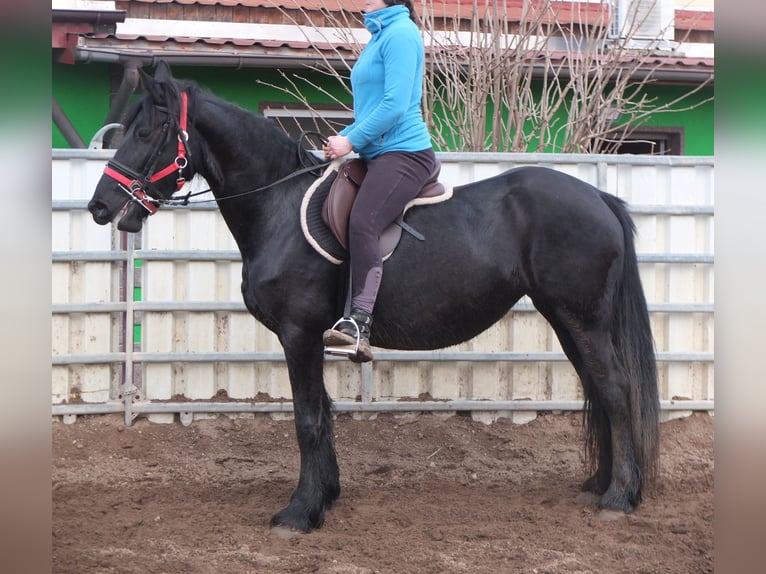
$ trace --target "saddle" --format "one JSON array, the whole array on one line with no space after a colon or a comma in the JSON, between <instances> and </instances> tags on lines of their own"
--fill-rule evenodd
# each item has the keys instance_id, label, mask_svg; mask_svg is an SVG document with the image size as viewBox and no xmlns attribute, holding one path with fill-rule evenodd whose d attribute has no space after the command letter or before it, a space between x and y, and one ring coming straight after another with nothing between
<instances>
[{"instance_id":1,"label":"saddle","mask_svg":"<svg viewBox=\"0 0 766 574\"><path fill-rule=\"evenodd\" d=\"M300 206L300 223L305 238L312 248L325 259L336 265L348 260L348 223L350 211L359 188L366 174L366 167L362 159L335 160L326 168L324 172L305 192ZM403 228L423 240L422 236L403 221L404 214L413 206L439 203L452 197L453 191L452 186L437 182L441 167L438 161L434 170L420 194L406 205L401 216L382 234L380 252L384 261L391 256L401 237Z\"/></svg>"},{"instance_id":2,"label":"saddle","mask_svg":"<svg viewBox=\"0 0 766 574\"><path fill-rule=\"evenodd\" d=\"M322 208L322 219L337 240L344 249L348 250L348 231L349 215L359 189L367 173L366 163L362 159L356 158L344 162L340 167ZM438 181L441 167L441 162L437 159L434 169L415 199L408 203L400 217L385 229L380 238L380 252L382 256L390 254L399 242L403 230L407 231L420 240L425 238L404 222L402 217L409 207L418 203L424 203L440 201L448 197L444 185Z\"/></svg>"}]
</instances>

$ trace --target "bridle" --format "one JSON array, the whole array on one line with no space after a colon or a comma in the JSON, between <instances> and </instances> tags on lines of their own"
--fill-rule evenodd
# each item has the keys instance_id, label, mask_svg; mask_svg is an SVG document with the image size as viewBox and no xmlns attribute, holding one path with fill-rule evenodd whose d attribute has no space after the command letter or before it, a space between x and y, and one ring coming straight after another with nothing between
<instances>
[{"instance_id":1,"label":"bridle","mask_svg":"<svg viewBox=\"0 0 766 574\"><path fill-rule=\"evenodd\" d=\"M151 215L155 214L162 204L188 205L190 196L208 193L210 189L194 193L188 193L184 196L156 199L149 196L147 192L149 186L177 172L176 183L176 192L180 191L186 182L182 172L188 165L187 156L191 155L188 146L189 135L187 130L188 118L188 93L181 92L177 139L178 139L177 157L164 168L155 172L154 168L162 146L166 141L169 122L164 122L162 134L153 152L148 158L146 168L143 175L113 160L108 161L103 173L118 182L121 189L127 193L132 201L140 205ZM306 166L301 142L308 135L314 135L326 143L326 138L318 132L304 131L300 136L298 143L299 158L304 167L295 171L280 179L264 186L231 196L210 200L218 202L224 199L233 199L270 188L304 173L313 173L318 176L316 171L328 166L332 161ZM206 203L209 201L203 200L194 203Z\"/></svg>"},{"instance_id":2,"label":"bridle","mask_svg":"<svg viewBox=\"0 0 766 574\"><path fill-rule=\"evenodd\" d=\"M178 142L177 155L175 159L165 167L155 172L154 168L169 128L169 122L164 122L161 135L154 150L148 159L143 175L113 160L108 161L103 173L117 181L133 202L138 203L152 215L157 212L159 205L162 201L151 198L147 193L149 186L171 175L176 173L176 191L180 191L186 182L182 172L188 166L188 141L189 137L187 129L188 119L188 96L186 92L180 92L180 107L177 138Z\"/></svg>"}]
</instances>

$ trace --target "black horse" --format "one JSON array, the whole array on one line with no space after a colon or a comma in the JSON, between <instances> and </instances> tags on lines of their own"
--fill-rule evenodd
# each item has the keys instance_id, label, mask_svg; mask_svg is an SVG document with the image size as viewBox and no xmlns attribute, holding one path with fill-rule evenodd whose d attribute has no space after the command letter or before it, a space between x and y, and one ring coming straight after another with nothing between
<instances>
[{"instance_id":1,"label":"black horse","mask_svg":"<svg viewBox=\"0 0 766 574\"><path fill-rule=\"evenodd\" d=\"M642 487L657 471L659 412L656 366L650 324L635 253L633 222L622 201L566 174L540 167L521 167L484 180L454 188L453 199L433 206L411 208L406 221L427 237L421 242L406 234L385 265L370 343L387 349L431 350L467 341L500 320L525 293L553 327L584 388L586 448L593 473L582 488L600 495L599 508L632 512L641 501ZM316 179L305 171L306 152L270 121L204 91L192 82L174 79L162 62L153 77L142 74L145 93L128 115L124 140L105 170L88 208L97 224L108 224L131 198L133 202L119 226L135 232L157 202L168 199L192 174L201 174L208 182L243 258L242 295L250 313L277 335L284 349L293 396L295 423L301 459L299 481L288 505L272 518L271 523L307 532L322 525L325 513L340 494L339 472L333 442L331 403L324 386L322 333L342 314L346 269L325 260L312 249L300 230L299 211L303 193Z\"/></svg>"}]
</instances>

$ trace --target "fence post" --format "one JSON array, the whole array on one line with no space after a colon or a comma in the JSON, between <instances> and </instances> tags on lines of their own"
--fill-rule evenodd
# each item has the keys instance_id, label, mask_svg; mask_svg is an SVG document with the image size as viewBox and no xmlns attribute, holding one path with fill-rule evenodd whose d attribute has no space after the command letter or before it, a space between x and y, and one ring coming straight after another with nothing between
<instances>
[{"instance_id":1,"label":"fence post","mask_svg":"<svg viewBox=\"0 0 766 574\"><path fill-rule=\"evenodd\" d=\"M131 426L136 415L132 412L133 398L137 389L134 384L134 313L135 309L134 302L135 276L136 269L135 262L135 235L131 233L125 233L127 237L127 254L125 276L126 308L124 326L125 355L123 388L122 393L125 410L124 414L126 426Z\"/></svg>"}]
</instances>

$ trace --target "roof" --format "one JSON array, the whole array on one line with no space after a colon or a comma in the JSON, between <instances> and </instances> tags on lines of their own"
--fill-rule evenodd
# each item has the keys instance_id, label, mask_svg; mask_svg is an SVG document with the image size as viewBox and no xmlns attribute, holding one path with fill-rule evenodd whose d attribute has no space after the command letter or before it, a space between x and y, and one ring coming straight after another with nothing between
<instances>
[{"instance_id":1,"label":"roof","mask_svg":"<svg viewBox=\"0 0 766 574\"><path fill-rule=\"evenodd\" d=\"M360 13L362 5L361 0L131 0L139 3L150 4L169 4L209 6L260 8L280 8L288 10L323 10L334 12ZM414 0L415 8L419 14L427 11L437 17L450 17L471 18L473 14L473 6L471 0ZM583 17L592 17L604 12L599 4L564 1L553 1L554 9L561 11L565 18L573 18L578 13ZM506 8L509 21L517 20L522 14L524 0L506 0ZM477 8L480 14L490 11L493 7L480 2Z\"/></svg>"},{"instance_id":2,"label":"roof","mask_svg":"<svg viewBox=\"0 0 766 574\"><path fill-rule=\"evenodd\" d=\"M126 14L126 10L116 10L113 2L100 2L97 8L76 0L53 0L51 29L52 37L52 49L63 49L63 61L73 63L71 48L76 47L78 36L95 33L116 33L116 23L124 21Z\"/></svg>"},{"instance_id":3,"label":"roof","mask_svg":"<svg viewBox=\"0 0 766 574\"><path fill-rule=\"evenodd\" d=\"M370 35L364 28L344 29L326 26L299 26L289 20L264 18L264 12L293 9L359 12L360 0L118 0L117 7L127 9L128 17L113 30L80 33L72 52L76 60L123 62L131 58L152 64L159 57L173 64L226 65L241 67L302 67L313 62L326 61L339 64L360 49ZM648 59L645 66L662 65L663 70L677 78L700 81L711 76L714 61L711 44L685 53L667 52ZM560 11L557 16L560 23L597 22L604 5L599 3L553 2ZM422 0L415 0L416 4L433 6L435 15L464 16L471 4L470 0L435 0L421 4ZM698 29L713 28L712 12L676 11L677 26L690 26ZM520 16L523 0L507 0L509 21ZM258 17L240 11L258 10Z\"/></svg>"},{"instance_id":4,"label":"roof","mask_svg":"<svg viewBox=\"0 0 766 574\"><path fill-rule=\"evenodd\" d=\"M213 6L255 8L282 8L288 10L314 10L343 11L351 13L360 13L360 0L129 0L132 2L144 4L175 4L187 6ZM580 2L568 0L552 0L551 5L561 22L570 23L593 23L604 16L607 11L606 3ZM437 17L457 17L469 19L473 17L473 6L471 0L414 0L415 8L419 14L427 11ZM686 30L691 29L703 31L714 31L714 11L678 9L675 12L675 27ZM508 21L517 21L521 17L525 0L505 0ZM477 10L490 10L493 6L479 5ZM128 1L118 2L125 5Z\"/></svg>"}]
</instances>

